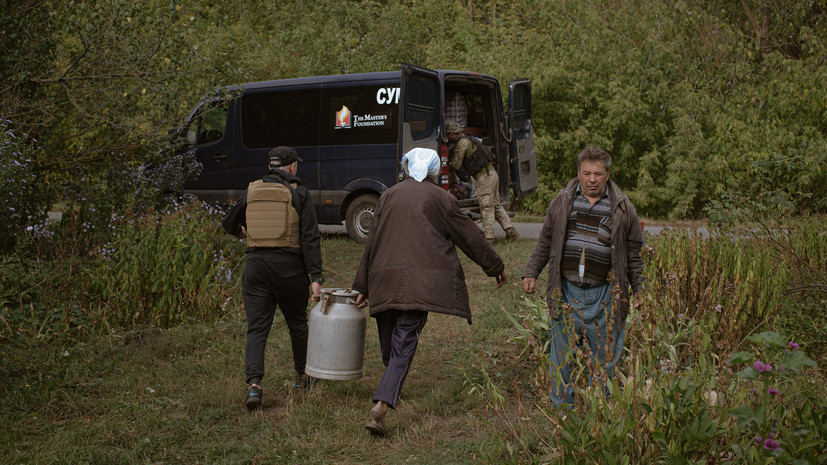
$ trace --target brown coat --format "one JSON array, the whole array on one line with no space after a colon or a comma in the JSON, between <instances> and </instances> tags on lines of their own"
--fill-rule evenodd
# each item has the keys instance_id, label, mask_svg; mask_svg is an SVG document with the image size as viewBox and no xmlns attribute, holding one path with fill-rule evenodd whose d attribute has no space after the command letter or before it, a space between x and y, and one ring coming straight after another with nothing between
<instances>
[{"instance_id":1,"label":"brown coat","mask_svg":"<svg viewBox=\"0 0 827 465\"><path fill-rule=\"evenodd\" d=\"M495 277L503 273L504 264L477 225L461 211L455 198L447 191L427 180L420 182L409 178L383 193L379 201L357 273L352 288L369 297L371 316L388 309L405 310L421 310L459 316L471 322L471 314L464 273L457 252L457 246L489 276Z\"/></svg>"},{"instance_id":2,"label":"brown coat","mask_svg":"<svg viewBox=\"0 0 827 465\"><path fill-rule=\"evenodd\" d=\"M615 302L616 321L625 321L629 308L629 286L636 294L642 285L644 265L640 257L643 237L636 211L629 200L612 180L608 180L608 186L611 198L612 224L611 252L614 283L619 283L621 294L620 302ZM567 223L576 189L579 181L575 177L550 203L545 221L538 241L522 273L523 278L537 278L545 266L549 266L547 284L547 301L552 318L559 318L560 314L555 314L551 311L560 307L554 296L559 296L562 284L561 271L561 262L566 233Z\"/></svg>"}]
</instances>

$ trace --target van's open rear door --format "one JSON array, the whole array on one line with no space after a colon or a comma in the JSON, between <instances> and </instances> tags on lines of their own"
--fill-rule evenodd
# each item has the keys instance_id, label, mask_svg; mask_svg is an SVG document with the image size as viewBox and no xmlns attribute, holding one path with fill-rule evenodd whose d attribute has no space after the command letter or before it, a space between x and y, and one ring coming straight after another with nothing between
<instances>
[{"instance_id":1,"label":"van's open rear door","mask_svg":"<svg viewBox=\"0 0 827 465\"><path fill-rule=\"evenodd\" d=\"M401 122L400 129L398 161L406 153L412 149L418 147L430 148L439 153L438 138L441 112L439 109L441 92L440 87L439 75L436 71L403 63L402 68L401 93L399 113Z\"/></svg>"},{"instance_id":2,"label":"van's open rear door","mask_svg":"<svg viewBox=\"0 0 827 465\"><path fill-rule=\"evenodd\" d=\"M531 107L531 94L530 83L528 79L519 79L511 81L509 86L508 111L511 134L510 151L511 157L511 174L515 195L520 196L529 194L535 191L538 185L538 179L536 163L536 154L533 142L533 129Z\"/></svg>"}]
</instances>

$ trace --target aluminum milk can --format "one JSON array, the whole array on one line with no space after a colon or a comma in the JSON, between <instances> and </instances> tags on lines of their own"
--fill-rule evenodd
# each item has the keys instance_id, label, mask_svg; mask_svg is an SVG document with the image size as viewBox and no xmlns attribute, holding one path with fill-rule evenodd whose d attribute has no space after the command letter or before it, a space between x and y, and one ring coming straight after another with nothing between
<instances>
[{"instance_id":1,"label":"aluminum milk can","mask_svg":"<svg viewBox=\"0 0 827 465\"><path fill-rule=\"evenodd\" d=\"M343 289L322 289L320 301L311 311L309 317L309 325L308 348L305 371L308 375L318 378L332 380L349 380L361 378L363 374L364 351L367 316L364 310L357 308L356 301L359 292Z\"/></svg>"}]
</instances>

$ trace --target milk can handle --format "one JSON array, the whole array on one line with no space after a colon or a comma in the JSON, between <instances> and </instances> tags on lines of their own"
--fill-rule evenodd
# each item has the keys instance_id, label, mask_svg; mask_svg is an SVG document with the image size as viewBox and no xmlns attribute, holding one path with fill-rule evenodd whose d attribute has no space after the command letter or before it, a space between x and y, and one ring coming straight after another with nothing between
<instances>
[{"instance_id":1,"label":"milk can handle","mask_svg":"<svg viewBox=\"0 0 827 465\"><path fill-rule=\"evenodd\" d=\"M323 291L321 297L321 306L320 311L322 314L326 314L327 310L327 306L329 302L332 297L332 291Z\"/></svg>"}]
</instances>

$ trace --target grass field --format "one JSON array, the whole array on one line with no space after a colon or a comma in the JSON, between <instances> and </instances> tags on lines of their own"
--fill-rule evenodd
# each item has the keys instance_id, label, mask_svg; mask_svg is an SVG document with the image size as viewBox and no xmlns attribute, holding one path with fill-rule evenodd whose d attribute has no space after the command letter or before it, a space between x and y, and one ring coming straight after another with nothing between
<instances>
[{"instance_id":1,"label":"grass field","mask_svg":"<svg viewBox=\"0 0 827 465\"><path fill-rule=\"evenodd\" d=\"M264 409L249 413L243 406L245 321L238 286L242 244L215 233L214 219L195 224L182 212L154 222L139 223L150 233L121 236L118 260L65 258L44 263L4 258L0 282L18 278L37 285L53 275L51 291L32 295L28 307L6 299L0 318L0 453L3 464L226 464L499 463L532 464L583 463L827 463L827 326L824 314L824 218L815 218L796 225L796 236L735 234L704 238L688 232L672 231L648 238L644 253L649 278L642 308L632 313L627 324L626 353L608 399L588 386L587 366L577 361L572 375L579 401L573 410L559 412L550 408L546 390L548 313L539 293L526 300L518 280L535 240L495 243L510 279L501 289L462 255L475 323L438 314L430 315L397 409L388 413L389 438L371 438L364 427L382 369L374 323L368 320L364 377L354 381L323 381L307 390L295 390L289 339L284 322L278 315L267 346ZM324 236L322 249L327 287L347 288L352 281L363 247L341 236ZM105 280L101 274L114 269L122 278ZM156 302L176 303L171 311ZM4 297L21 291L5 287ZM133 291L117 293L123 284Z\"/></svg>"},{"instance_id":2,"label":"grass field","mask_svg":"<svg viewBox=\"0 0 827 465\"><path fill-rule=\"evenodd\" d=\"M323 381L307 391L294 390L289 340L284 322L277 318L267 346L264 410L250 413L242 405L244 390L243 360L245 320L238 301L222 321L212 325L190 324L166 330L150 328L114 333L104 340L67 347L53 346L51 342L26 341L4 346L3 363L20 364L22 376L6 380L0 453L6 463L368 463L468 463L497 451L500 438L511 430L480 396L469 394L465 379L480 380L481 366L510 391L506 398L518 422L517 393L524 403L537 399L537 393L528 381L535 367L519 356L521 345L508 341L516 332L500 310L516 308L522 294L517 283L523 260L531 250L533 240L496 245L508 262L509 284L499 289L472 262L464 261L474 316L473 326L458 318L434 314L430 316L398 409L387 414L391 437L381 441L370 437L364 427L382 368L373 321L368 321L364 378L352 381ZM349 287L362 247L348 240L324 238L324 260L328 287Z\"/></svg>"}]
</instances>

